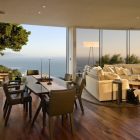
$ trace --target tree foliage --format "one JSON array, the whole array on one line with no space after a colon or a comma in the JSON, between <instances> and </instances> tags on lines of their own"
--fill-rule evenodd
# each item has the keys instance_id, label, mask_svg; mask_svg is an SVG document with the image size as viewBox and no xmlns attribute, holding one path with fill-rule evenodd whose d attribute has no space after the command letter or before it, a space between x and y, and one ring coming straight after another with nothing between
<instances>
[{"instance_id":1,"label":"tree foliage","mask_svg":"<svg viewBox=\"0 0 140 140\"><path fill-rule=\"evenodd\" d=\"M0 73L9 73L13 76L11 77L20 76L21 76L21 72L17 69L12 69L2 65L0 65Z\"/></svg>"},{"instance_id":2,"label":"tree foliage","mask_svg":"<svg viewBox=\"0 0 140 140\"><path fill-rule=\"evenodd\" d=\"M4 23L0 23L0 54L2 55L4 54L3 51L4 50L7 48L12 49L14 51L19 51L21 50L23 45L27 45L26 44L28 41L28 37L30 34L31 33L27 31L20 25L16 24Z\"/></svg>"},{"instance_id":3,"label":"tree foliage","mask_svg":"<svg viewBox=\"0 0 140 140\"><path fill-rule=\"evenodd\" d=\"M125 61L130 63L131 64L135 64L140 63L140 58L137 56L133 54L129 57L125 58L124 58L119 54L115 54L111 56L109 54L105 54L107 55L102 56L101 60L102 62L102 66L103 68L104 64L114 64L125 63Z\"/></svg>"},{"instance_id":4,"label":"tree foliage","mask_svg":"<svg viewBox=\"0 0 140 140\"><path fill-rule=\"evenodd\" d=\"M133 54L131 56L127 58L129 63L131 64L135 64L140 63L140 58L137 56Z\"/></svg>"},{"instance_id":5,"label":"tree foliage","mask_svg":"<svg viewBox=\"0 0 140 140\"><path fill-rule=\"evenodd\" d=\"M110 62L110 64L117 64L125 62L124 61L120 54L115 54L111 57Z\"/></svg>"}]
</instances>

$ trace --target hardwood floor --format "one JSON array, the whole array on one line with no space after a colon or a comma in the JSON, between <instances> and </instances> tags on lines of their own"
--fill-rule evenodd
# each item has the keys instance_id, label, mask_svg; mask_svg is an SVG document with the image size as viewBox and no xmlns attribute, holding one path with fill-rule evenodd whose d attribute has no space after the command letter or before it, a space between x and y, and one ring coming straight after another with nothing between
<instances>
[{"instance_id":1,"label":"hardwood floor","mask_svg":"<svg viewBox=\"0 0 140 140\"><path fill-rule=\"evenodd\" d=\"M140 140L140 107L130 107L126 108L112 107L108 107L100 106L89 103L85 101L83 101L85 113L83 116L81 112L79 105L78 107L79 108L74 110L74 119L75 133L73 136L71 133L68 119L65 119L65 122L62 127L61 119L57 117L57 121L55 121L55 128L54 132L55 138L57 140ZM15 105L12 109L8 123L7 127L4 127L3 110L2 111L3 104L5 99L2 90L0 90L0 140L49 140L48 123L44 131L42 129L42 113L41 111L33 127L31 129L30 124L30 122L27 117L23 110L23 106L21 105ZM33 100L33 116L40 100L36 96L32 94Z\"/></svg>"}]
</instances>

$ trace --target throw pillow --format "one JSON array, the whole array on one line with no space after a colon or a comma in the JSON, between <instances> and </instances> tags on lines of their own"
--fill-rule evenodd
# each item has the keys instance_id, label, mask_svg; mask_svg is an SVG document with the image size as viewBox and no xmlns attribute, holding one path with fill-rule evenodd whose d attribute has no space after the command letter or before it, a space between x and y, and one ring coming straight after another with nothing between
<instances>
[{"instance_id":1,"label":"throw pillow","mask_svg":"<svg viewBox=\"0 0 140 140\"><path fill-rule=\"evenodd\" d=\"M125 68L119 67L115 67L115 70L118 75L124 75L123 69Z\"/></svg>"},{"instance_id":2,"label":"throw pillow","mask_svg":"<svg viewBox=\"0 0 140 140\"><path fill-rule=\"evenodd\" d=\"M140 74L140 67L132 67L132 70L133 74Z\"/></svg>"},{"instance_id":3,"label":"throw pillow","mask_svg":"<svg viewBox=\"0 0 140 140\"><path fill-rule=\"evenodd\" d=\"M104 73L104 71L102 69L98 71L98 79L101 80L105 80Z\"/></svg>"},{"instance_id":4,"label":"throw pillow","mask_svg":"<svg viewBox=\"0 0 140 140\"><path fill-rule=\"evenodd\" d=\"M115 73L115 70L114 72L113 67L107 67L109 73L110 72Z\"/></svg>"},{"instance_id":5,"label":"throw pillow","mask_svg":"<svg viewBox=\"0 0 140 140\"><path fill-rule=\"evenodd\" d=\"M124 67L123 72L125 75L131 75L131 73L129 69L125 68Z\"/></svg>"},{"instance_id":6,"label":"throw pillow","mask_svg":"<svg viewBox=\"0 0 140 140\"><path fill-rule=\"evenodd\" d=\"M120 76L117 74L109 72L104 72L104 76L105 80L111 80L120 79Z\"/></svg>"}]
</instances>

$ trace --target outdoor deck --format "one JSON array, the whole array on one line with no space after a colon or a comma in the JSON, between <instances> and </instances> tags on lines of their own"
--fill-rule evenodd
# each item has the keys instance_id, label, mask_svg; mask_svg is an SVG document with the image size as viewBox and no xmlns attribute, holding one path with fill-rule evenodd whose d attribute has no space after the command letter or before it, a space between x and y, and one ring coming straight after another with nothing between
<instances>
[{"instance_id":1,"label":"outdoor deck","mask_svg":"<svg viewBox=\"0 0 140 140\"><path fill-rule=\"evenodd\" d=\"M82 116L80 108L74 110L74 120L75 132L74 136L72 136L69 125L68 121L67 119L62 127L61 123L61 119L59 118L58 118L55 124L55 139L58 140L139 140L140 138L140 107L118 108L120 107L108 107L100 106L89 103L85 101L83 101L84 104L85 114L83 115ZM7 127L4 127L3 113L2 109L4 100L5 99L2 90L0 90L0 140L49 140L48 125L47 125L45 130L43 132L42 129L42 113L39 115L35 124L31 130L30 126L30 122L28 121L28 117L24 114L22 105L14 106L11 113ZM32 94L33 100L33 116L40 100L36 96Z\"/></svg>"}]
</instances>

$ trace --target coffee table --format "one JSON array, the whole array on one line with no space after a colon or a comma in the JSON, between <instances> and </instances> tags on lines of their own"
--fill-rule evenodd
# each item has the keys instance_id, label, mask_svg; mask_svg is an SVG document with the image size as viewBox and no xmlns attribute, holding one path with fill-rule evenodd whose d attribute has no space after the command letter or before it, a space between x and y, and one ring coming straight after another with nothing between
<instances>
[{"instance_id":1,"label":"coffee table","mask_svg":"<svg viewBox=\"0 0 140 140\"><path fill-rule=\"evenodd\" d=\"M130 83L129 84L130 88L135 88L140 89L140 80L132 80L128 82Z\"/></svg>"}]
</instances>

